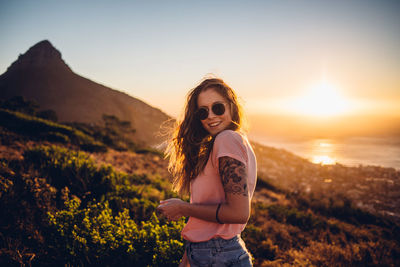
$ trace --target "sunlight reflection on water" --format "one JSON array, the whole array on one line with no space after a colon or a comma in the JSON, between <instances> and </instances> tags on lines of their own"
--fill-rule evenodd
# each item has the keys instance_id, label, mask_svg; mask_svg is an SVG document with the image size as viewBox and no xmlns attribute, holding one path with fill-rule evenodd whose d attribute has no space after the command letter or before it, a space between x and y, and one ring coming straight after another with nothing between
<instances>
[{"instance_id":1,"label":"sunlight reflection on water","mask_svg":"<svg viewBox=\"0 0 400 267\"><path fill-rule=\"evenodd\" d=\"M333 140L327 139L317 139L312 142L313 149L312 147L313 152L312 153L313 155L311 160L313 163L325 165L331 165L336 163L334 152Z\"/></svg>"},{"instance_id":2,"label":"sunlight reflection on water","mask_svg":"<svg viewBox=\"0 0 400 267\"><path fill-rule=\"evenodd\" d=\"M355 137L339 139L315 139L296 141L279 137L251 136L250 134L250 138L262 144L273 147L284 149L309 160L314 163L325 165L329 165L339 163L349 166L368 165L378 165L386 167L393 167L400 170L400 140L396 138L362 137Z\"/></svg>"},{"instance_id":3,"label":"sunlight reflection on water","mask_svg":"<svg viewBox=\"0 0 400 267\"><path fill-rule=\"evenodd\" d=\"M330 156L324 155L320 155L316 156L313 156L312 160L311 160L313 163L325 165L332 165L336 163L336 161L332 158Z\"/></svg>"}]
</instances>

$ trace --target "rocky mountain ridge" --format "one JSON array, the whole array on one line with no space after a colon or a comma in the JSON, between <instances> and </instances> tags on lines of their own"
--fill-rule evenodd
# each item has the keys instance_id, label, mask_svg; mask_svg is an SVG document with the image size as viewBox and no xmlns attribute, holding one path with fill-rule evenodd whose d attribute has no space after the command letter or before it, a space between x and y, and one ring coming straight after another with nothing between
<instances>
[{"instance_id":1,"label":"rocky mountain ridge","mask_svg":"<svg viewBox=\"0 0 400 267\"><path fill-rule=\"evenodd\" d=\"M72 72L71 68L65 63L60 52L56 49L53 46L48 40L44 40L32 46L25 54L20 54L17 60L11 64L7 71L11 71L24 70L32 68L56 68L60 70L64 70Z\"/></svg>"}]
</instances>

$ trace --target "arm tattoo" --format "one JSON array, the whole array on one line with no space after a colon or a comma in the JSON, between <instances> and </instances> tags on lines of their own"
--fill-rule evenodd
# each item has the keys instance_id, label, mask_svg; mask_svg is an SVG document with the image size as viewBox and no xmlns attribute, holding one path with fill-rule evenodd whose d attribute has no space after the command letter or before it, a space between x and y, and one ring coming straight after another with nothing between
<instances>
[{"instance_id":1,"label":"arm tattoo","mask_svg":"<svg viewBox=\"0 0 400 267\"><path fill-rule=\"evenodd\" d=\"M245 165L241 162L237 160L230 157L220 157L219 160L219 172L225 192L226 193L236 194L246 196L248 196L247 179L247 173Z\"/></svg>"}]
</instances>

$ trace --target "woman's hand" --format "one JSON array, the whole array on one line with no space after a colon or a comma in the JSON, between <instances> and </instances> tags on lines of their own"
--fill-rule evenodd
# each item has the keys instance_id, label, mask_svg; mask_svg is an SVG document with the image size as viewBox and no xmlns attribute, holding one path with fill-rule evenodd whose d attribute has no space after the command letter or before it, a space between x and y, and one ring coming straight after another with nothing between
<instances>
[{"instance_id":1,"label":"woman's hand","mask_svg":"<svg viewBox=\"0 0 400 267\"><path fill-rule=\"evenodd\" d=\"M176 221L177 220L184 216L184 208L188 203L181 200L182 199L176 198L170 198L172 199L162 200L161 199L160 204L157 208L158 212L159 211L170 220Z\"/></svg>"}]
</instances>

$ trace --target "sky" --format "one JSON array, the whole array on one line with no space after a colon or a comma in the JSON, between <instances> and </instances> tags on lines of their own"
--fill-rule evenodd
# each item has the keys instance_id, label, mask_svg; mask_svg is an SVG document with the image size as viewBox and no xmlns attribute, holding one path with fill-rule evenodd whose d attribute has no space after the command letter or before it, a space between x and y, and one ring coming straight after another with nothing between
<instances>
[{"instance_id":1,"label":"sky","mask_svg":"<svg viewBox=\"0 0 400 267\"><path fill-rule=\"evenodd\" d=\"M248 114L296 114L332 116L340 114L375 114L400 115L400 1L379 0L295 1L282 0L272 1L191 1L187 0L139 1L116 0L78 1L73 0L65 1L6 1L0 0L0 73L4 73L10 64L37 42L47 39L61 52L64 60L77 74L107 86L127 93L161 109L169 115L178 116L182 110L187 92L206 77L220 77L236 90Z\"/></svg>"}]
</instances>

